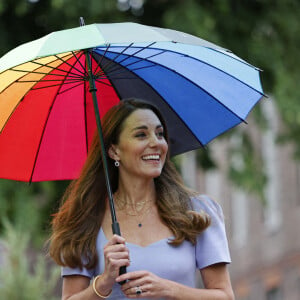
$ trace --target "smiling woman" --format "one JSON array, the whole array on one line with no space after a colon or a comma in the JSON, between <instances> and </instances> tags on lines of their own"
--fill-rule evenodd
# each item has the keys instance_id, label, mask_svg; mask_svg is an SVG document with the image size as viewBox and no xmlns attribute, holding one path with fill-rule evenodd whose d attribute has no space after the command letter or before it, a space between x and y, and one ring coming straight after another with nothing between
<instances>
[{"instance_id":1,"label":"smiling woman","mask_svg":"<svg viewBox=\"0 0 300 300\"><path fill-rule=\"evenodd\" d=\"M230 259L222 215L221 207L206 196L201 196L185 187L169 158L168 151L168 133L164 119L157 108L143 101L128 98L110 109L102 121L105 148L109 157L108 166L116 207L116 212L122 231L122 237L111 233L111 221L105 184L99 139L95 136L89 155L78 180L73 181L66 192L63 203L53 221L53 233L50 240L50 253L54 260L62 266L63 286L63 299L95 299L99 298L120 299L136 298L153 299L233 299L233 294L226 266ZM195 269L200 269L206 289L195 288ZM127 266L127 273L119 276L119 268ZM126 282L122 286L117 282ZM93 285L89 283L93 277Z\"/></svg>"},{"instance_id":2,"label":"smiling woman","mask_svg":"<svg viewBox=\"0 0 300 300\"><path fill-rule=\"evenodd\" d=\"M148 181L160 175L165 162L168 146L164 136L163 126L158 118L152 110L146 109L137 109L125 120L123 129L116 144L111 145L108 152L109 156L114 160L120 162L119 174L122 180L145 180L143 186L148 186ZM130 183L123 182L124 187Z\"/></svg>"}]
</instances>

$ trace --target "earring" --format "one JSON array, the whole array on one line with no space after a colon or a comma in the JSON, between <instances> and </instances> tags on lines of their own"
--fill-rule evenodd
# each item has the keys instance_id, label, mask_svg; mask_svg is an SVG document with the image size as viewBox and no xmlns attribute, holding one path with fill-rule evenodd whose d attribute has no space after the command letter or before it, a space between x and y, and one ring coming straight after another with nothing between
<instances>
[{"instance_id":1,"label":"earring","mask_svg":"<svg viewBox=\"0 0 300 300\"><path fill-rule=\"evenodd\" d=\"M115 167L119 167L120 164L119 161L115 160L115 164L114 162Z\"/></svg>"}]
</instances>

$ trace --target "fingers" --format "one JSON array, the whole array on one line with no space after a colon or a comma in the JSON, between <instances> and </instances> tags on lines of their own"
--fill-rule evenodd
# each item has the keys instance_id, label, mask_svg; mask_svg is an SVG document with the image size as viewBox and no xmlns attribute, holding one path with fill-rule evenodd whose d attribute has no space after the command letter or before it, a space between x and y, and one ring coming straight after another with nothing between
<instances>
[{"instance_id":1,"label":"fingers","mask_svg":"<svg viewBox=\"0 0 300 300\"><path fill-rule=\"evenodd\" d=\"M125 240L122 236L114 235L108 242L105 246L103 252L104 250L105 266L105 273L111 278L115 278L118 276L119 272L119 268L123 266L129 266L130 262L129 259L129 251L127 247L125 245Z\"/></svg>"},{"instance_id":2,"label":"fingers","mask_svg":"<svg viewBox=\"0 0 300 300\"><path fill-rule=\"evenodd\" d=\"M133 272L130 272L117 277L116 280L118 282L125 281L129 281L138 280L138 279L147 277L150 273L146 271L137 271ZM124 284L124 286L125 288L127 284Z\"/></svg>"},{"instance_id":3,"label":"fingers","mask_svg":"<svg viewBox=\"0 0 300 300\"><path fill-rule=\"evenodd\" d=\"M126 283L122 285L122 290L126 296L131 295L140 295L140 293L135 294L138 290L137 291L137 287L143 287L142 291L145 292L149 290L150 290L150 288L146 289L147 285L151 285L151 277L149 272L145 271L137 271L135 272L130 272L122 275L116 278L116 281L119 282L125 281Z\"/></svg>"},{"instance_id":4,"label":"fingers","mask_svg":"<svg viewBox=\"0 0 300 300\"><path fill-rule=\"evenodd\" d=\"M117 235L114 235L105 246L104 249L104 258L110 262L114 260L129 260L129 251L127 247L125 245L125 239Z\"/></svg>"},{"instance_id":5,"label":"fingers","mask_svg":"<svg viewBox=\"0 0 300 300\"><path fill-rule=\"evenodd\" d=\"M116 279L117 282L126 281L126 282L121 288L126 297L131 298L165 298L165 291L168 285L166 281L150 272L146 271L134 271L136 272L131 272L118 276Z\"/></svg>"},{"instance_id":6,"label":"fingers","mask_svg":"<svg viewBox=\"0 0 300 300\"><path fill-rule=\"evenodd\" d=\"M104 255L107 259L109 257L116 258L124 258L126 255L129 259L129 251L127 247L123 244L115 244L117 245L105 246L103 252L104 250Z\"/></svg>"},{"instance_id":7,"label":"fingers","mask_svg":"<svg viewBox=\"0 0 300 300\"><path fill-rule=\"evenodd\" d=\"M153 294L150 291L151 288L146 285L142 285L144 286L137 286L133 288L131 288L125 291L123 291L126 297L131 299L140 298L152 298ZM156 296L155 298L157 298Z\"/></svg>"},{"instance_id":8,"label":"fingers","mask_svg":"<svg viewBox=\"0 0 300 300\"><path fill-rule=\"evenodd\" d=\"M145 284L143 280L138 280L136 281L131 281L130 284L123 285L122 288L123 293L129 298L143 298L152 296L156 295L151 292L154 290L151 282Z\"/></svg>"},{"instance_id":9,"label":"fingers","mask_svg":"<svg viewBox=\"0 0 300 300\"><path fill-rule=\"evenodd\" d=\"M112 238L110 239L106 245L107 246L118 244L125 244L125 239L122 237L118 235L114 234Z\"/></svg>"}]
</instances>

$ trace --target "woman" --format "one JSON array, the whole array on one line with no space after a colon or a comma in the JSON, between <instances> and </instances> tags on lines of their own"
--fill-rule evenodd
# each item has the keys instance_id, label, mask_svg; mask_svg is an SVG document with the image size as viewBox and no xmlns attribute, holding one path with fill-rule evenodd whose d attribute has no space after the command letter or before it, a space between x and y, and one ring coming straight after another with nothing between
<instances>
[{"instance_id":1,"label":"woman","mask_svg":"<svg viewBox=\"0 0 300 300\"><path fill-rule=\"evenodd\" d=\"M226 265L230 260L221 209L217 204L205 196L198 196L186 188L168 157L168 138L166 125L159 111L150 104L134 99L129 99L121 102L107 113L102 120L105 145L108 156L108 166L118 221L122 232L122 237L111 233L111 220L107 197L98 136L95 137L85 165L78 180L72 182L65 194L63 204L53 220L53 230L50 247L50 254L57 263L63 266L62 270L63 282L62 299L66 300L107 298L114 299L140 298L147 299L233 299L233 293ZM195 288L195 269L200 269L205 289ZM127 273L120 276L118 271L121 266L127 266ZM117 283L126 282L121 285Z\"/></svg>"}]
</instances>

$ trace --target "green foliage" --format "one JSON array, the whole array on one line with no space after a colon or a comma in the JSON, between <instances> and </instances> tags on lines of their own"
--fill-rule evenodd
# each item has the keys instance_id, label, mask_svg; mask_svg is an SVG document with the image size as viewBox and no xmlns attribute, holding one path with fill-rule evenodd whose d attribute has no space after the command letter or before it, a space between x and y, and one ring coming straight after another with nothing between
<instances>
[{"instance_id":1,"label":"green foliage","mask_svg":"<svg viewBox=\"0 0 300 300\"><path fill-rule=\"evenodd\" d=\"M7 217L10 221L14 223L19 230L23 228L28 230L30 232L35 236L36 234L36 229L41 222L39 212L39 202L35 198L38 196L33 196L28 185L16 182L5 180L0 180L0 214L1 220Z\"/></svg>"},{"instance_id":2,"label":"green foliage","mask_svg":"<svg viewBox=\"0 0 300 300\"><path fill-rule=\"evenodd\" d=\"M186 1L174 1L175 3L169 7L166 11L163 17L163 22L165 27L176 29L185 32L192 34L216 43L220 42L220 40L217 31L215 30L216 24L216 19L211 10L209 10L208 6L210 7L209 3L207 4L200 3L199 1L188 0Z\"/></svg>"},{"instance_id":3,"label":"green foliage","mask_svg":"<svg viewBox=\"0 0 300 300\"><path fill-rule=\"evenodd\" d=\"M179 155L176 156L171 158L171 160L173 163L177 171L180 173L181 167L181 156Z\"/></svg>"},{"instance_id":4,"label":"green foliage","mask_svg":"<svg viewBox=\"0 0 300 300\"><path fill-rule=\"evenodd\" d=\"M5 235L2 241L3 247L2 257L4 258L0 271L0 299L19 300L57 300L59 299L52 296L53 292L58 280L60 271L58 267L50 267L44 256L38 255L33 262L34 267L32 271L30 258L28 250L29 248L29 234L14 227L6 221L5 224Z\"/></svg>"},{"instance_id":5,"label":"green foliage","mask_svg":"<svg viewBox=\"0 0 300 300\"><path fill-rule=\"evenodd\" d=\"M217 167L212 157L208 148L203 148L205 149L200 149L196 150L196 158L197 166L202 169L206 171L209 170L214 169Z\"/></svg>"},{"instance_id":6,"label":"green foliage","mask_svg":"<svg viewBox=\"0 0 300 300\"><path fill-rule=\"evenodd\" d=\"M33 183L30 185L27 183L0 179L0 220L6 218L12 223L13 223L17 230L23 230L29 233L32 237L34 244L39 247L43 244L43 241L48 234L48 230L50 219L50 213L54 212L59 203L59 200L68 182L60 181L62 182L49 182ZM0 234L4 232L4 229L0 223Z\"/></svg>"},{"instance_id":7,"label":"green foliage","mask_svg":"<svg viewBox=\"0 0 300 300\"><path fill-rule=\"evenodd\" d=\"M262 203L266 203L264 191L265 186L267 182L267 177L264 171L263 166L262 159L260 155L255 150L252 145L253 145L249 136L246 132L240 135L241 141L238 145L232 146L230 151L231 161L229 172L229 176L233 183L244 191L256 195L260 199Z\"/></svg>"}]
</instances>

